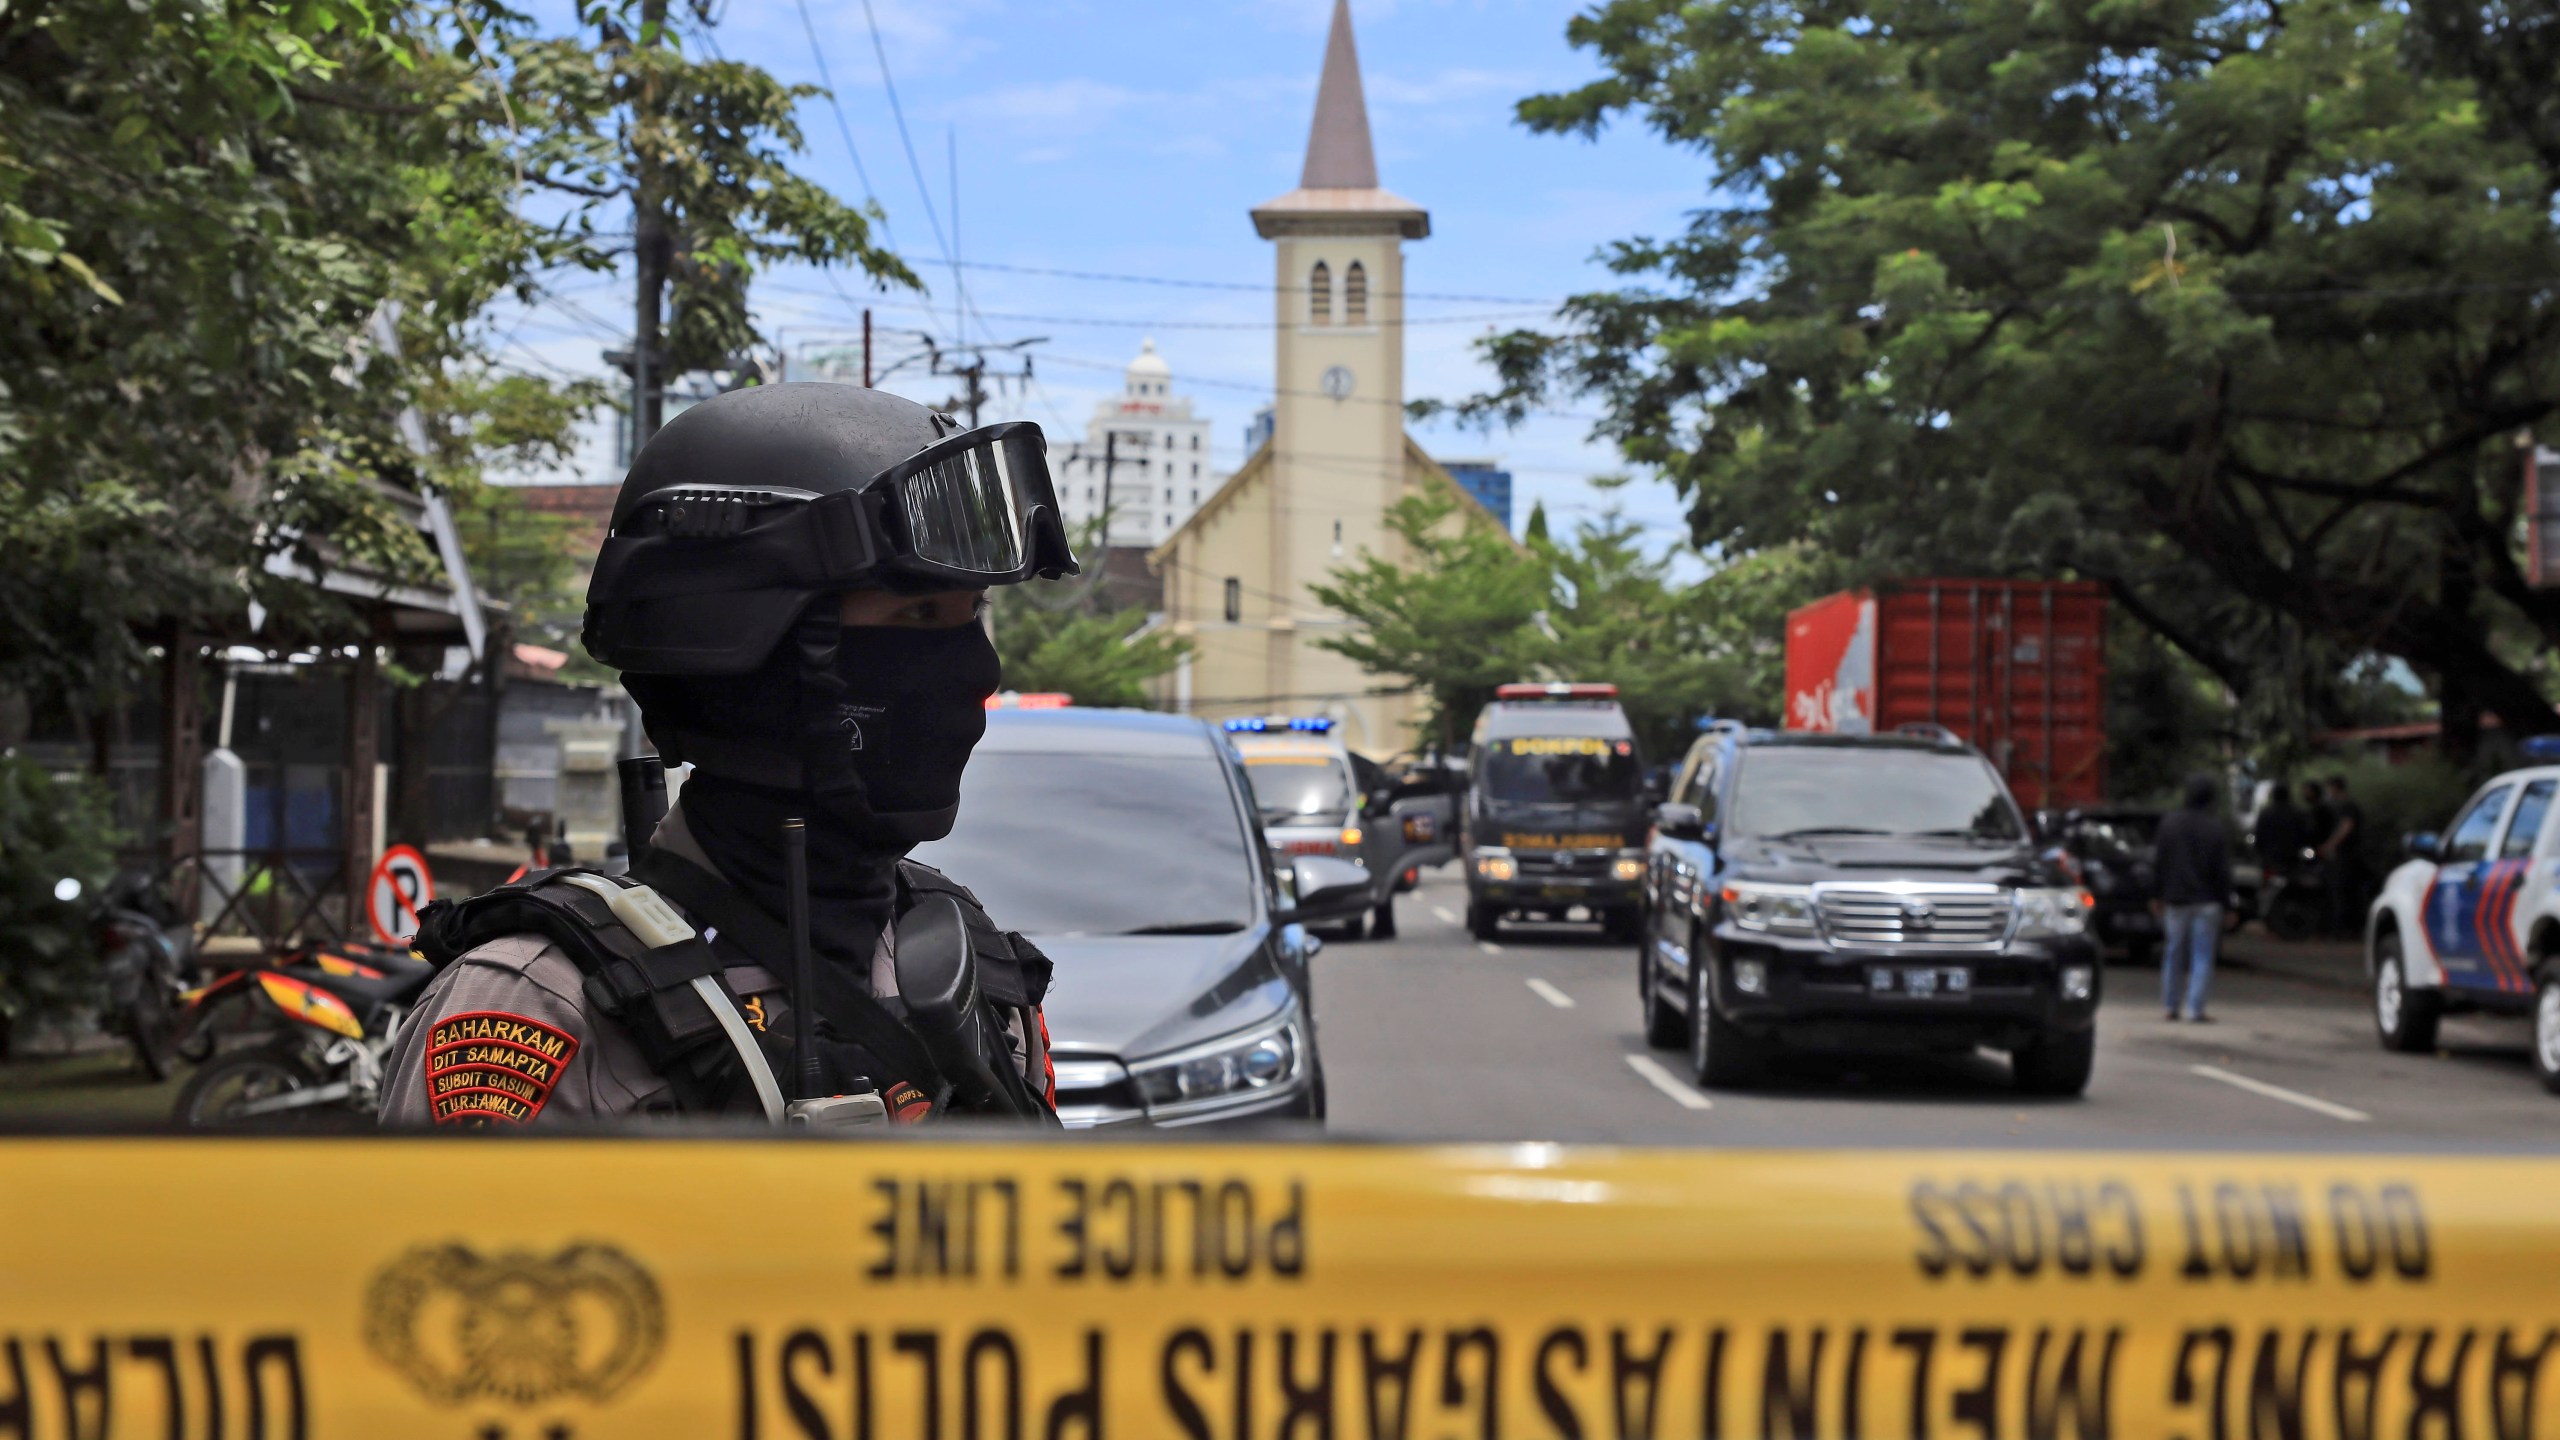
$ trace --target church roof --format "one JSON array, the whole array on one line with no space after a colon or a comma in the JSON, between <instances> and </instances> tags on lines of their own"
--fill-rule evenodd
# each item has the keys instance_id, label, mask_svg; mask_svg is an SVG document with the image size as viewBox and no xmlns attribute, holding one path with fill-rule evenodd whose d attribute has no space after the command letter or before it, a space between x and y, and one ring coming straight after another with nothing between
<instances>
[{"instance_id":1,"label":"church roof","mask_svg":"<svg viewBox=\"0 0 2560 1440\"><path fill-rule=\"evenodd\" d=\"M1418 204L1380 188L1348 1L1336 0L1299 188L1252 210L1257 232L1266 238L1291 230L1334 229L1349 221L1357 228L1388 224L1408 239L1428 236L1429 216Z\"/></svg>"},{"instance_id":2,"label":"church roof","mask_svg":"<svg viewBox=\"0 0 2560 1440\"><path fill-rule=\"evenodd\" d=\"M1226 508L1243 500L1250 491L1270 482L1276 454L1275 442L1267 440L1148 554L1149 565L1159 571L1176 562L1175 548ZM1459 514L1500 534L1517 549L1524 548L1473 492L1463 486L1407 432L1402 438L1406 480L1417 480L1459 502Z\"/></svg>"}]
</instances>

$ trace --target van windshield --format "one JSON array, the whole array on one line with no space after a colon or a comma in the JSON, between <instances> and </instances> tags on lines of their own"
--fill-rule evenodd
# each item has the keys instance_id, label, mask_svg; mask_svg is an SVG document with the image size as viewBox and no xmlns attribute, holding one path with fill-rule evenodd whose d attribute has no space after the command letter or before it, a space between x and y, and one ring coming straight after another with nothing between
<instances>
[{"instance_id":1,"label":"van windshield","mask_svg":"<svg viewBox=\"0 0 2560 1440\"><path fill-rule=\"evenodd\" d=\"M1346 822L1353 801L1349 777L1341 762L1327 757L1247 756L1244 760L1261 818L1266 825L1311 824L1340 825Z\"/></svg>"},{"instance_id":2,"label":"van windshield","mask_svg":"<svg viewBox=\"0 0 2560 1440\"><path fill-rule=\"evenodd\" d=\"M1515 804L1599 805L1628 803L1640 798L1642 781L1637 755L1630 740L1585 736L1517 737L1487 742L1483 758L1485 791L1493 802Z\"/></svg>"}]
</instances>

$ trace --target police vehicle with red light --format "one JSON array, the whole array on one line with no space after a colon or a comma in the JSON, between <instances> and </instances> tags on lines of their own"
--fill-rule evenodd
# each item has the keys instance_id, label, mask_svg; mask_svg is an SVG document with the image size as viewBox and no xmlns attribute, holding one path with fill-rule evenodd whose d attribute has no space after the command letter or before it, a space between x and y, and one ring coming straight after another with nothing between
<instances>
[{"instance_id":1,"label":"police vehicle with red light","mask_svg":"<svg viewBox=\"0 0 2560 1440\"><path fill-rule=\"evenodd\" d=\"M1473 727L1462 826L1469 929L1478 939L1493 940L1504 918L1599 921L1612 939L1633 940L1638 921L1648 819L1642 760L1614 684L1520 683L1500 686Z\"/></svg>"},{"instance_id":2,"label":"police vehicle with red light","mask_svg":"<svg viewBox=\"0 0 2560 1440\"><path fill-rule=\"evenodd\" d=\"M1224 734L1246 768L1273 852L1285 862L1304 856L1329 856L1364 866L1372 879L1366 905L1332 917L1345 938L1396 936L1395 895L1412 886L1406 877L1422 866L1445 862L1449 845L1430 812L1429 784L1397 782L1380 765L1348 749L1331 718L1320 716L1253 716L1224 720Z\"/></svg>"},{"instance_id":3,"label":"police vehicle with red light","mask_svg":"<svg viewBox=\"0 0 2560 1440\"><path fill-rule=\"evenodd\" d=\"M2552 818L2560 792L2560 736L2537 736L2521 743L2523 758L2541 763L2498 775L2471 797L2444 831L2412 834L2403 841L2410 858L2389 875L2369 910L2365 931L2367 968L2378 1038L2390 1051L2432 1051L2442 1015L2466 1011L2530 1016L2532 1063L2545 1089L2560 1094L2560 883L2560 826Z\"/></svg>"}]
</instances>

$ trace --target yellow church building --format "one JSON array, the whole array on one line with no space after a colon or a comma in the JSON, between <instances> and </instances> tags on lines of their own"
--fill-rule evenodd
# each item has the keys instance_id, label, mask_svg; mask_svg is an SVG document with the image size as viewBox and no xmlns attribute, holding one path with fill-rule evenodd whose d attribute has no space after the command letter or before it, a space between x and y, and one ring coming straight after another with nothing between
<instances>
[{"instance_id":1,"label":"yellow church building","mask_svg":"<svg viewBox=\"0 0 2560 1440\"><path fill-rule=\"evenodd\" d=\"M1368 552L1400 562L1404 546L1384 527L1384 511L1405 495L1432 489L1456 499L1475 522L1495 523L1404 431L1404 242L1429 236L1429 213L1379 184L1347 0L1336 0L1300 185L1249 212L1258 234L1274 243L1276 350L1274 419L1265 443L1150 556L1164 587L1166 625L1194 646L1193 656L1161 683L1160 703L1213 718L1277 713L1330 715L1351 747L1382 757L1412 747L1419 705L1396 678L1372 675L1317 642L1346 633L1349 621L1319 604L1308 588Z\"/></svg>"}]
</instances>

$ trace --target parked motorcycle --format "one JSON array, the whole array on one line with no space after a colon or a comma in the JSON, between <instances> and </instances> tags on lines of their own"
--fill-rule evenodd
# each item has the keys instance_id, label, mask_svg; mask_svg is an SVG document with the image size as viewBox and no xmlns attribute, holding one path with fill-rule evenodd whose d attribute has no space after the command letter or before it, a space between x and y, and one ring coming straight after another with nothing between
<instances>
[{"instance_id":1,"label":"parked motorcycle","mask_svg":"<svg viewBox=\"0 0 2560 1440\"><path fill-rule=\"evenodd\" d=\"M2316 937L2327 925L2329 906L2327 866L2313 852L2306 850L2301 860L2290 866L2267 874L2260 900L2261 917L2268 932L2280 940L2299 941Z\"/></svg>"},{"instance_id":2,"label":"parked motorcycle","mask_svg":"<svg viewBox=\"0 0 2560 1440\"><path fill-rule=\"evenodd\" d=\"M238 969L189 994L180 1043L210 1053L178 1095L173 1118L181 1125L200 1128L243 1126L342 1126L369 1120L377 1109L384 1064L411 1006L433 977L434 968L401 952L370 946L332 946L289 956L277 964Z\"/></svg>"},{"instance_id":3,"label":"parked motorcycle","mask_svg":"<svg viewBox=\"0 0 2560 1440\"><path fill-rule=\"evenodd\" d=\"M108 996L98 1018L101 1028L125 1038L143 1069L155 1082L168 1079L177 1054L181 999L193 964L193 929L174 919L155 899L148 873L131 870L119 875L99 896L90 931ZM54 887L57 900L78 902L84 890L78 879L66 877Z\"/></svg>"}]
</instances>

